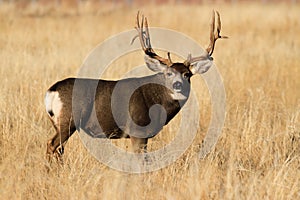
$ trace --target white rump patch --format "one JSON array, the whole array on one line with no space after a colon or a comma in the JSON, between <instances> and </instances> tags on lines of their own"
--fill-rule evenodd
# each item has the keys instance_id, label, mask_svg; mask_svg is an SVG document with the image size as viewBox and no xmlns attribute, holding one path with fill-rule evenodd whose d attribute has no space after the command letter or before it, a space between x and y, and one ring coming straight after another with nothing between
<instances>
[{"instance_id":1,"label":"white rump patch","mask_svg":"<svg viewBox=\"0 0 300 200\"><path fill-rule=\"evenodd\" d=\"M45 102L46 110L49 116L53 119L55 124L57 123L57 120L60 115L60 114L63 104L59 96L59 93L56 91L47 91L45 98Z\"/></svg>"}]
</instances>

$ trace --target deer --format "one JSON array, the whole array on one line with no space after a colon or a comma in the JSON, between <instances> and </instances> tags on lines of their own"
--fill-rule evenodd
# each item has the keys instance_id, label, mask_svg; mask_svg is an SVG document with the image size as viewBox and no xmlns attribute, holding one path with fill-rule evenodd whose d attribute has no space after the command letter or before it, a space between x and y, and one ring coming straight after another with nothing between
<instances>
[{"instance_id":1,"label":"deer","mask_svg":"<svg viewBox=\"0 0 300 200\"><path fill-rule=\"evenodd\" d=\"M87 78L67 78L57 82L48 89L45 96L45 101L46 111L57 133L47 143L47 147L46 154L48 158L55 157L60 160L64 152L64 148L68 140L75 131L83 130L91 136L96 137L113 139L130 138L133 153L146 153L148 140L158 134L162 129L166 125L174 118L188 100L191 88L191 77L196 74L202 74L208 71L213 64L213 59L212 57L217 39L228 37L220 35L221 27L220 13L213 10L210 28L210 42L204 54L194 57L190 53L184 62L172 62L169 51L166 58L159 56L154 50L151 45L147 18L137 12L135 29L137 30L137 34L132 40L139 39L144 54L144 58L146 65L155 74L142 77L135 77L116 80L91 79ZM124 106L126 101L123 97L129 87L140 84L131 95L128 102L128 106ZM159 104L163 109L150 109ZM113 111L117 111L117 116L122 120L117 120ZM113 94L117 86L120 88ZM214 18L217 13L217 19ZM76 83L76 92L74 89ZM151 126L147 125L155 124Z\"/></svg>"}]
</instances>

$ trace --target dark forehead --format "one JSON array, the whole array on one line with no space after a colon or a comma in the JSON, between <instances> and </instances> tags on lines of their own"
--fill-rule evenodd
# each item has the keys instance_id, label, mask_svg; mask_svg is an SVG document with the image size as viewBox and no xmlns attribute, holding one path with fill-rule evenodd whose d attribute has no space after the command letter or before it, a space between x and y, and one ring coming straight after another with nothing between
<instances>
[{"instance_id":1,"label":"dark forehead","mask_svg":"<svg viewBox=\"0 0 300 200\"><path fill-rule=\"evenodd\" d=\"M183 73L187 72L190 73L190 70L187 68L189 67L187 67L182 63L175 63L170 67L172 68L179 72L179 73Z\"/></svg>"}]
</instances>

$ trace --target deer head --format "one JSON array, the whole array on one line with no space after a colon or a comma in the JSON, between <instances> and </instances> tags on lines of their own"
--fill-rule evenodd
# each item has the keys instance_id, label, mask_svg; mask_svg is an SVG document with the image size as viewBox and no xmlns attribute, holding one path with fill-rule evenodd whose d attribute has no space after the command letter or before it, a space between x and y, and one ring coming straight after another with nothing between
<instances>
[{"instance_id":1,"label":"deer head","mask_svg":"<svg viewBox=\"0 0 300 200\"><path fill-rule=\"evenodd\" d=\"M136 26L135 28L139 34L133 38L132 43L138 36L140 41L142 48L145 54L145 60L147 67L151 70L155 72L159 72L163 73L166 81L166 86L171 89L173 99L179 100L183 100L188 98L188 92L184 92L189 90L190 78L195 74L201 74L207 72L208 70L213 64L212 60L213 60L212 56L217 39L222 38L228 38L225 36L220 36L221 26L220 14L216 11L217 17L217 21L215 22L215 15L215 11L213 11L212 18L210 36L210 43L206 50L205 54L197 57L193 57L190 53L187 58L184 62L180 63L180 62L173 63L170 56L170 52L167 52L168 58L164 58L155 53L151 45L148 25L147 18L142 15L142 18L138 12L136 20ZM215 23L217 24L217 28L215 31Z\"/></svg>"}]
</instances>

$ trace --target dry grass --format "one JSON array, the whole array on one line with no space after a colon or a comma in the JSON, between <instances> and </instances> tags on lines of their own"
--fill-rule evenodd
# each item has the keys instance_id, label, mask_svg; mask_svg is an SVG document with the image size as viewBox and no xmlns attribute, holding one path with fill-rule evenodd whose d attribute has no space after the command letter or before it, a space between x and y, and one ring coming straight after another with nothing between
<instances>
[{"instance_id":1,"label":"dry grass","mask_svg":"<svg viewBox=\"0 0 300 200\"><path fill-rule=\"evenodd\" d=\"M0 6L0 84L0 147L0 199L300 199L300 40L299 5L266 5L256 4L216 5L210 4L195 6L156 7L152 6L126 8L118 7L106 12L105 8L99 8L98 12L84 12L80 15L55 13L33 16L30 10L17 11L9 6ZM67 76L75 76L80 65L90 50L99 43L110 36L133 27L135 13L139 9L148 15L152 25L174 29L190 36L203 44L207 44L208 20L212 8L219 10L223 17L223 32L230 36L230 40L218 42L214 58L223 77L227 96L226 120L222 135L215 149L203 160L198 160L197 153L210 118L210 103L209 94L200 76L193 77L193 86L197 89L201 110L201 128L193 144L182 157L170 166L152 173L136 175L114 171L95 160L84 148L77 134L70 139L64 157L65 162L63 166L53 165L48 173L45 167L47 163L45 158L46 142L55 132L46 116L43 101L45 91L54 82ZM142 64L142 53L126 58L113 73L117 77L136 64ZM174 136L172 124L150 142L150 148L155 148Z\"/></svg>"}]
</instances>

